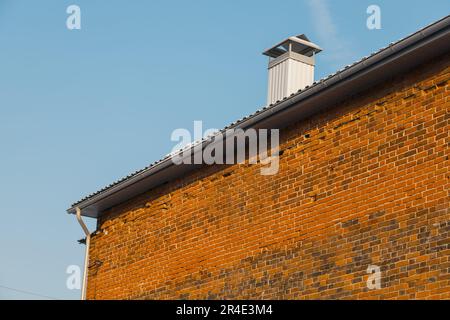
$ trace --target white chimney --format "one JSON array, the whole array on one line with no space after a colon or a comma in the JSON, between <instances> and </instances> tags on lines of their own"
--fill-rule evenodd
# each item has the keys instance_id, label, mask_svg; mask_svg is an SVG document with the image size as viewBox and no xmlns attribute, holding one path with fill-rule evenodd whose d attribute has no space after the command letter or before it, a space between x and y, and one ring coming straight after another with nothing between
<instances>
[{"instance_id":1,"label":"white chimney","mask_svg":"<svg viewBox=\"0 0 450 320\"><path fill-rule=\"evenodd\" d=\"M314 79L315 54L323 50L320 47L310 41L304 34L286 39L275 46L262 53L269 56L269 64L268 68L269 72L268 93L267 105L273 104L294 93L312 84Z\"/></svg>"}]
</instances>

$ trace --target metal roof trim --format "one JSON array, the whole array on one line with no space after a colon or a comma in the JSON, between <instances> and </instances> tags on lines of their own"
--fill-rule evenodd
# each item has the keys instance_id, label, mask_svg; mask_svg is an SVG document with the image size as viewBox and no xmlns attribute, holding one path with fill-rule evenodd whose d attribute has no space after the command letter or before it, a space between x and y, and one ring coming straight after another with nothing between
<instances>
[{"instance_id":1,"label":"metal roof trim","mask_svg":"<svg viewBox=\"0 0 450 320\"><path fill-rule=\"evenodd\" d=\"M384 62L377 68L379 69L388 63L398 55L400 58L402 51L408 49L406 53L416 49L414 46L419 44L418 48L423 47L432 40L439 41L438 35L449 37L450 16L446 16L440 20L372 54L368 57L366 57L316 82L312 85L272 105L261 108L254 113L244 118L234 122L218 132L218 134L232 128L241 128L243 129L254 126L262 121L267 120L297 104L301 101L306 101L310 98L321 93L320 97L336 85L349 85L344 82L361 77L366 73L371 72L380 62ZM175 165L172 161L172 155L166 155L166 156L147 167L113 183L73 204L67 211L69 213L75 213L75 208L78 207L82 210L83 215L93 217L98 217L102 210L99 210L97 204L138 183ZM190 148L195 148L199 143L204 144L212 141L212 136L210 139L200 141L191 145ZM448 50L448 45L447 43L444 50ZM433 38L427 41L428 37ZM423 46L419 46L422 41Z\"/></svg>"}]
</instances>

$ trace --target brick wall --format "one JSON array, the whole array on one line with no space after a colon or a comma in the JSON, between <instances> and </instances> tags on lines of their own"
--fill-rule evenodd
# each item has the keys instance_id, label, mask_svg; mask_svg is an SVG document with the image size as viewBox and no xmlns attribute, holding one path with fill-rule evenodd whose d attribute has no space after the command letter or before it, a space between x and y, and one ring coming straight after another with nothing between
<instances>
[{"instance_id":1,"label":"brick wall","mask_svg":"<svg viewBox=\"0 0 450 320\"><path fill-rule=\"evenodd\" d=\"M450 60L447 55L337 105L325 112L281 130L281 145L280 172L274 176L261 176L259 165L210 166L157 188L126 203L108 210L98 222L98 230L92 239L88 284L88 299L219 299L277 299L354 298L358 299L421 298L450 298L450 159L450 99L449 94ZM366 285L368 265L381 266L381 289L369 290Z\"/></svg>"}]
</instances>

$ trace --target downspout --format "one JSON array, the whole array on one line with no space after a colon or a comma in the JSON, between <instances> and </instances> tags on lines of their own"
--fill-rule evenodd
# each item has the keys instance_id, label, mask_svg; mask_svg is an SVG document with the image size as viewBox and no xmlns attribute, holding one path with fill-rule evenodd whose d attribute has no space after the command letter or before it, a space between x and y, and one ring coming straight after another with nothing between
<instances>
[{"instance_id":1,"label":"downspout","mask_svg":"<svg viewBox=\"0 0 450 320\"><path fill-rule=\"evenodd\" d=\"M85 259L83 277L82 289L81 296L81 300L86 300L87 278L88 269L89 261L90 236L90 233L88 229L82 219L81 215L81 211L77 206L76 209L76 217L86 236L86 240L85 245L86 245L85 252Z\"/></svg>"}]
</instances>

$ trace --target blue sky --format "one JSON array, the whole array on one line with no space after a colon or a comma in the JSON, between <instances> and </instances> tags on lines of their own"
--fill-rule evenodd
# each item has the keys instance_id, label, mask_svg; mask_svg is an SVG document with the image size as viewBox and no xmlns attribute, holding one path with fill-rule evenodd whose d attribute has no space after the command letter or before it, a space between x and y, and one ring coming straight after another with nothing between
<instances>
[{"instance_id":1,"label":"blue sky","mask_svg":"<svg viewBox=\"0 0 450 320\"><path fill-rule=\"evenodd\" d=\"M317 56L316 80L362 57L427 25L449 13L450 0L416 1L359 0L261 1L223 1L203 0L181 1L44 0L38 1L0 0L0 299L34 299L39 297L13 291L2 287L15 288L61 299L79 299L80 291L66 289L66 268L70 265L83 265L84 247L75 241L84 236L74 217L64 213L70 204L82 197L158 159L169 152L175 144L169 138L175 128L193 129L193 120L202 120L207 128L220 128L264 105L266 97L267 60L260 52L288 36L303 33L325 50ZM81 7L81 30L67 30L66 25L66 8L73 3ZM382 15L382 30L367 30L367 7L372 4L380 5ZM91 230L96 221L90 221Z\"/></svg>"}]
</instances>

